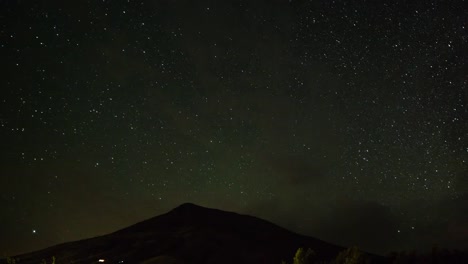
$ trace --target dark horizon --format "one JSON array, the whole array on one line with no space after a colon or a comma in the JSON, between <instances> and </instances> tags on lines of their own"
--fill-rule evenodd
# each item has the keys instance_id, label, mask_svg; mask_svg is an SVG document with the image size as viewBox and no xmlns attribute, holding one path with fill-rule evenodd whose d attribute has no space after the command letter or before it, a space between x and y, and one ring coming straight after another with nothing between
<instances>
[{"instance_id":1,"label":"dark horizon","mask_svg":"<svg viewBox=\"0 0 468 264\"><path fill-rule=\"evenodd\" d=\"M105 234L165 212L185 202L256 216L296 232L339 245L357 246L366 251L381 254L406 249L429 249L436 244L442 248L468 248L468 114L467 55L468 37L463 1L415 3L401 0L375 3L364 1L345 2L320 0L230 1L108 1L31 3L13 0L0 2L0 46L2 95L0 99L0 209L0 255L14 255L69 241Z\"/></svg>"}]
</instances>

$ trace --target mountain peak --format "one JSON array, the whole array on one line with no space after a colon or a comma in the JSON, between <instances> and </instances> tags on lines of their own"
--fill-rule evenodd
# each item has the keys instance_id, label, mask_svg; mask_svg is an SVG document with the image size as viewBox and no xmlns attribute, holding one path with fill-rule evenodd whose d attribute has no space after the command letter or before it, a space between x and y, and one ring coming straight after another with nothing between
<instances>
[{"instance_id":1,"label":"mountain peak","mask_svg":"<svg viewBox=\"0 0 468 264\"><path fill-rule=\"evenodd\" d=\"M204 207L200 206L193 203L187 202L188 203L184 203L173 209L174 210L192 210L207 209Z\"/></svg>"},{"instance_id":2,"label":"mountain peak","mask_svg":"<svg viewBox=\"0 0 468 264\"><path fill-rule=\"evenodd\" d=\"M205 214L214 209L212 209L208 208L197 205L193 203L184 203L168 212L170 213L168 214L179 214L188 215Z\"/></svg>"}]
</instances>

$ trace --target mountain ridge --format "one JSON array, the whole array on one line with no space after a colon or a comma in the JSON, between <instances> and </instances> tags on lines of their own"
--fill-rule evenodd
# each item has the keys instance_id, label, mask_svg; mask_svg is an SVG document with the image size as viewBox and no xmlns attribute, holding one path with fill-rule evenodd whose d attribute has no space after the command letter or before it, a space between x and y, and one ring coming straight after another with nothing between
<instances>
[{"instance_id":1,"label":"mountain ridge","mask_svg":"<svg viewBox=\"0 0 468 264\"><path fill-rule=\"evenodd\" d=\"M265 220L252 216L210 208L204 207L191 203L184 203L166 213L156 216L102 236L57 245L38 251L17 256L21 261L16 263L33 264L55 256L58 263L96 263L100 259L105 259L107 263L184 263L188 264L235 263L279 263L283 260L291 259L298 247L312 248L316 252L319 259L329 260L335 257L344 248L323 241L319 239L298 234Z\"/></svg>"}]
</instances>

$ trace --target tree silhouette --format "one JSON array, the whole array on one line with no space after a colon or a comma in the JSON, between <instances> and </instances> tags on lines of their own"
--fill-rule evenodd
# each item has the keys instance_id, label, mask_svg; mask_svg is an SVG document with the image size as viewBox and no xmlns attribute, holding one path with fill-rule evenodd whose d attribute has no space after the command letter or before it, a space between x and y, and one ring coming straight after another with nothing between
<instances>
[{"instance_id":1,"label":"tree silhouette","mask_svg":"<svg viewBox=\"0 0 468 264\"><path fill-rule=\"evenodd\" d=\"M334 264L368 264L370 263L370 259L368 258L366 254L361 251L356 247L351 247L339 253L334 262Z\"/></svg>"},{"instance_id":2,"label":"tree silhouette","mask_svg":"<svg viewBox=\"0 0 468 264\"><path fill-rule=\"evenodd\" d=\"M299 248L296 253L293 260L293 264L308 264L312 263L313 259L316 255L316 254L313 250L309 248L306 250L303 248Z\"/></svg>"},{"instance_id":3,"label":"tree silhouette","mask_svg":"<svg viewBox=\"0 0 468 264\"><path fill-rule=\"evenodd\" d=\"M313 250L309 248L306 251L305 249L301 247L302 248L298 248L293 259L293 264L312 264L316 255L316 254ZM287 264L287 262L283 260L281 263L282 264Z\"/></svg>"}]
</instances>

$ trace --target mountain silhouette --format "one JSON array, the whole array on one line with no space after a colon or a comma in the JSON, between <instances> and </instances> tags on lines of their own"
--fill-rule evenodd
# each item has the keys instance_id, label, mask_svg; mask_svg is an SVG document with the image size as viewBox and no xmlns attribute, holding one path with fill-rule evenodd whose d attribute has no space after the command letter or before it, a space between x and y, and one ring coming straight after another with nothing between
<instances>
[{"instance_id":1,"label":"mountain silhouette","mask_svg":"<svg viewBox=\"0 0 468 264\"><path fill-rule=\"evenodd\" d=\"M233 263L278 264L283 260L290 261L299 247L311 248L315 251L319 259L328 260L334 258L343 248L320 240L295 233L264 220L251 216L202 207L191 203L185 203L166 213L141 222L107 235L58 245L42 250L17 256L21 260L17 263L32 264L40 263L42 259L49 260L54 256L57 263L99 263L100 258L106 263L185 264L206 264Z\"/></svg>"}]
</instances>

